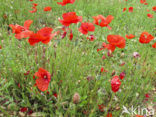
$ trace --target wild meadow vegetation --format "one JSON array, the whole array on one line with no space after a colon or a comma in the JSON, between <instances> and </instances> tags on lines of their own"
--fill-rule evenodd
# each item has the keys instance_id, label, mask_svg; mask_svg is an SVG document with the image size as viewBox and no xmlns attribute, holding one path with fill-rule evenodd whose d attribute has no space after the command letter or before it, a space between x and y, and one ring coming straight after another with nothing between
<instances>
[{"instance_id":1,"label":"wild meadow vegetation","mask_svg":"<svg viewBox=\"0 0 156 117\"><path fill-rule=\"evenodd\" d=\"M16 117L20 116L47 117L134 117L142 117L146 116L153 117L156 115L156 32L156 0L1 0L0 3L0 116L8 117L11 116ZM132 105L136 109L135 112L131 112ZM126 107L129 113L124 112ZM146 108L146 110L142 112L142 108Z\"/></svg>"}]
</instances>

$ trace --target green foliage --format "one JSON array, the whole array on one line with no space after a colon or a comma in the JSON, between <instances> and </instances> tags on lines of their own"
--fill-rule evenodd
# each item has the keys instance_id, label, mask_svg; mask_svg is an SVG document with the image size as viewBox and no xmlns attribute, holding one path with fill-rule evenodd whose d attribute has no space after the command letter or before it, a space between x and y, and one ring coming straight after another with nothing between
<instances>
[{"instance_id":1,"label":"green foliage","mask_svg":"<svg viewBox=\"0 0 156 117\"><path fill-rule=\"evenodd\" d=\"M37 5L38 12L33 14L29 13L33 4L27 0L1 0L0 10L1 8L0 17L0 44L2 47L0 51L0 96L4 95L1 101L7 99L7 103L1 103L5 106L11 105L8 111L19 111L21 107L27 107L34 112L41 112L46 113L45 116L50 116L69 117L74 116L78 117L85 116L97 117L102 116L106 116L109 111L111 113L116 117L120 116L123 105L127 106L136 105L145 106L143 102L146 93L150 93L156 83L156 79L155 75L156 69L156 51L151 46L151 44L144 45L140 44L138 40L141 32L146 31L155 36L156 31L155 18L148 19L146 9L151 10L152 6L156 4L156 0L149 0L147 5L140 4L139 1L133 0L129 0L127 3L122 0L78 0L72 5L70 4L63 7L57 4L57 1L51 0L34 0L34 2L39 4ZM76 12L79 16L83 16L83 21L93 21L92 16L96 16L100 14L104 16L113 15L114 19L110 25L113 29L111 31L106 28L102 28L97 25L95 32L89 34L93 34L96 36L96 40L92 42L88 41L85 36L80 35L77 29L81 23L70 26L73 32L74 36L73 40L71 42L67 37L63 39L59 36L51 41L47 46L40 43L34 46L30 46L26 39L20 40L20 41L15 38L8 26L10 24L16 24L23 25L24 21L30 19L34 21L30 29L34 31L46 26L51 27L55 30L61 26L61 25L57 18L62 18L62 14L66 12L70 12L72 11ZM125 49L116 49L112 57L108 57L107 55L107 51L97 52L97 50L103 42L107 42L106 39L108 34L116 34L124 36L127 34L133 34L137 36L131 40L127 40ZM37 72L40 67L44 68L52 74L53 74L48 91L50 93L39 91L37 87L35 87L35 79L33 79L34 72ZM110 81L114 70L118 76L122 71L126 71L126 75L122 82L120 91L114 94L111 89ZM73 96L77 91L80 96L80 101L77 105L73 103ZM130 6L134 7L134 13L122 12L123 7L129 8ZM52 11L48 12L44 12L43 9L46 6L52 6ZM105 104L104 112L100 112L98 108L99 104ZM133 58L133 52L139 52L141 58ZM100 73L100 68L103 66L108 72L104 73ZM105 61L101 58L104 54L106 57ZM93 79L90 81L86 80L89 76ZM30 71L28 76L23 75L28 71ZM7 115L8 114L4 111L0 108L1 112ZM127 63L123 66L119 66L123 62ZM52 94L57 93L58 97L57 98ZM156 18L156 13L149 11L153 13ZM45 53L43 52L45 48Z\"/></svg>"}]
</instances>

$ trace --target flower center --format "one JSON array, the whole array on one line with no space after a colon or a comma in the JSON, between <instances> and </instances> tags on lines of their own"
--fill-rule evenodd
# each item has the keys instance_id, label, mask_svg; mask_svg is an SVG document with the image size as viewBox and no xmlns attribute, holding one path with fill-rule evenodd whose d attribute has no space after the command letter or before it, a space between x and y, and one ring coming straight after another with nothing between
<instances>
[{"instance_id":1,"label":"flower center","mask_svg":"<svg viewBox=\"0 0 156 117\"><path fill-rule=\"evenodd\" d=\"M47 79L47 75L44 75L43 78L46 79Z\"/></svg>"}]
</instances>

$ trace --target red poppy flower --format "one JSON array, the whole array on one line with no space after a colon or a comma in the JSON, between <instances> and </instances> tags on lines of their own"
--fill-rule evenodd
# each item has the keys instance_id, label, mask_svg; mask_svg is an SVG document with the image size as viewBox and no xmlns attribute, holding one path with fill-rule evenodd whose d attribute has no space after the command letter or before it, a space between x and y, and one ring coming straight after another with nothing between
<instances>
[{"instance_id":1,"label":"red poppy flower","mask_svg":"<svg viewBox=\"0 0 156 117\"><path fill-rule=\"evenodd\" d=\"M145 11L150 12L150 10L148 9Z\"/></svg>"},{"instance_id":2,"label":"red poppy flower","mask_svg":"<svg viewBox=\"0 0 156 117\"><path fill-rule=\"evenodd\" d=\"M121 84L120 80L118 76L114 76L111 81L111 85L112 89L113 92L117 92L119 89Z\"/></svg>"},{"instance_id":3,"label":"red poppy flower","mask_svg":"<svg viewBox=\"0 0 156 117\"><path fill-rule=\"evenodd\" d=\"M33 112L31 109L28 113L28 115L31 115Z\"/></svg>"},{"instance_id":4,"label":"red poppy flower","mask_svg":"<svg viewBox=\"0 0 156 117\"><path fill-rule=\"evenodd\" d=\"M146 5L147 5L149 4L145 1L147 0L140 0L140 3Z\"/></svg>"},{"instance_id":5,"label":"red poppy flower","mask_svg":"<svg viewBox=\"0 0 156 117\"><path fill-rule=\"evenodd\" d=\"M19 110L22 112L25 112L29 109L27 107L23 107Z\"/></svg>"},{"instance_id":6,"label":"red poppy flower","mask_svg":"<svg viewBox=\"0 0 156 117\"><path fill-rule=\"evenodd\" d=\"M154 48L156 48L156 43L155 43L151 46Z\"/></svg>"},{"instance_id":7,"label":"red poppy flower","mask_svg":"<svg viewBox=\"0 0 156 117\"><path fill-rule=\"evenodd\" d=\"M28 1L32 1L34 0L30 0Z\"/></svg>"},{"instance_id":8,"label":"red poppy flower","mask_svg":"<svg viewBox=\"0 0 156 117\"><path fill-rule=\"evenodd\" d=\"M129 7L129 12L133 12L133 7Z\"/></svg>"},{"instance_id":9,"label":"red poppy flower","mask_svg":"<svg viewBox=\"0 0 156 117\"><path fill-rule=\"evenodd\" d=\"M36 79L36 84L39 90L40 89L41 91L45 91L48 90L48 87L51 80L51 76L49 72L42 68L41 68L37 71L39 72L34 73L36 74L34 75L38 77L38 79Z\"/></svg>"},{"instance_id":10,"label":"red poppy flower","mask_svg":"<svg viewBox=\"0 0 156 117\"><path fill-rule=\"evenodd\" d=\"M98 25L102 27L109 27L107 28L111 29L109 26L109 25L114 18L112 15L109 15L105 18L104 16L100 15L96 16L93 17L94 21L94 24Z\"/></svg>"},{"instance_id":11,"label":"red poppy flower","mask_svg":"<svg viewBox=\"0 0 156 117\"><path fill-rule=\"evenodd\" d=\"M53 29L49 27L45 27L43 28L38 31L36 32L38 33L35 33L31 34L31 35L28 41L30 44L31 45L33 46L34 45L39 42L41 42L45 44L48 44L54 35L50 33L54 30Z\"/></svg>"},{"instance_id":12,"label":"red poppy flower","mask_svg":"<svg viewBox=\"0 0 156 117\"><path fill-rule=\"evenodd\" d=\"M108 113L106 117L112 117L112 113Z\"/></svg>"},{"instance_id":13,"label":"red poppy flower","mask_svg":"<svg viewBox=\"0 0 156 117\"><path fill-rule=\"evenodd\" d=\"M0 46L0 49L2 49L2 46Z\"/></svg>"},{"instance_id":14,"label":"red poppy flower","mask_svg":"<svg viewBox=\"0 0 156 117\"><path fill-rule=\"evenodd\" d=\"M77 23L82 21L82 16L77 16L75 12L67 12L69 13L65 13L62 15L63 19L61 20L60 18L59 21L63 24L61 25L68 26L73 23Z\"/></svg>"},{"instance_id":15,"label":"red poppy flower","mask_svg":"<svg viewBox=\"0 0 156 117\"><path fill-rule=\"evenodd\" d=\"M141 5L142 4L146 3L146 0L140 0Z\"/></svg>"},{"instance_id":16,"label":"red poppy flower","mask_svg":"<svg viewBox=\"0 0 156 117\"><path fill-rule=\"evenodd\" d=\"M127 39L131 39L135 37L135 35L131 34L127 35L126 36Z\"/></svg>"},{"instance_id":17,"label":"red poppy flower","mask_svg":"<svg viewBox=\"0 0 156 117\"><path fill-rule=\"evenodd\" d=\"M13 32L11 33L15 33L15 37L18 39L26 38L30 36L33 32L29 30L30 25L34 22L31 20L27 20L24 22L24 26L21 26L17 24L16 25L10 24L9 26L12 28Z\"/></svg>"},{"instance_id":18,"label":"red poppy flower","mask_svg":"<svg viewBox=\"0 0 156 117\"><path fill-rule=\"evenodd\" d=\"M61 2L57 2L57 4L64 6L67 4L70 4L68 3L72 4L76 1L74 0L64 0Z\"/></svg>"},{"instance_id":19,"label":"red poppy flower","mask_svg":"<svg viewBox=\"0 0 156 117\"><path fill-rule=\"evenodd\" d=\"M153 18L153 15L151 14L147 14L147 15L149 18Z\"/></svg>"},{"instance_id":20,"label":"red poppy flower","mask_svg":"<svg viewBox=\"0 0 156 117\"><path fill-rule=\"evenodd\" d=\"M141 115L140 115L136 115L136 117L145 117Z\"/></svg>"},{"instance_id":21,"label":"red poppy flower","mask_svg":"<svg viewBox=\"0 0 156 117\"><path fill-rule=\"evenodd\" d=\"M107 40L110 44L115 46L119 48L124 48L126 44L126 40L122 37L119 35L108 35L107 38Z\"/></svg>"},{"instance_id":22,"label":"red poppy flower","mask_svg":"<svg viewBox=\"0 0 156 117\"><path fill-rule=\"evenodd\" d=\"M33 3L33 6L31 11L28 12L33 13L37 12L37 8L35 8L39 5L37 3Z\"/></svg>"},{"instance_id":23,"label":"red poppy flower","mask_svg":"<svg viewBox=\"0 0 156 117\"><path fill-rule=\"evenodd\" d=\"M57 93L53 93L53 96L57 98L58 94L57 96Z\"/></svg>"},{"instance_id":24,"label":"red poppy flower","mask_svg":"<svg viewBox=\"0 0 156 117\"><path fill-rule=\"evenodd\" d=\"M49 6L48 6L44 8L44 11L51 11L52 8Z\"/></svg>"},{"instance_id":25,"label":"red poppy flower","mask_svg":"<svg viewBox=\"0 0 156 117\"><path fill-rule=\"evenodd\" d=\"M127 8L123 8L123 12L125 12Z\"/></svg>"},{"instance_id":26,"label":"red poppy flower","mask_svg":"<svg viewBox=\"0 0 156 117\"><path fill-rule=\"evenodd\" d=\"M139 42L143 44L146 44L153 40L154 38L152 35L147 32L142 32L141 36L140 34Z\"/></svg>"},{"instance_id":27,"label":"red poppy flower","mask_svg":"<svg viewBox=\"0 0 156 117\"><path fill-rule=\"evenodd\" d=\"M121 72L119 76L121 80L124 79L125 75L126 75L125 72Z\"/></svg>"},{"instance_id":28,"label":"red poppy flower","mask_svg":"<svg viewBox=\"0 0 156 117\"><path fill-rule=\"evenodd\" d=\"M35 7L39 5L37 3L33 3L34 8Z\"/></svg>"},{"instance_id":29,"label":"red poppy flower","mask_svg":"<svg viewBox=\"0 0 156 117\"><path fill-rule=\"evenodd\" d=\"M155 11L156 11L156 6L152 7L152 10Z\"/></svg>"},{"instance_id":30,"label":"red poppy flower","mask_svg":"<svg viewBox=\"0 0 156 117\"><path fill-rule=\"evenodd\" d=\"M84 22L86 23L82 23L80 29L79 27L79 31L85 35L88 34L88 31L93 32L95 29L94 25L92 23Z\"/></svg>"}]
</instances>

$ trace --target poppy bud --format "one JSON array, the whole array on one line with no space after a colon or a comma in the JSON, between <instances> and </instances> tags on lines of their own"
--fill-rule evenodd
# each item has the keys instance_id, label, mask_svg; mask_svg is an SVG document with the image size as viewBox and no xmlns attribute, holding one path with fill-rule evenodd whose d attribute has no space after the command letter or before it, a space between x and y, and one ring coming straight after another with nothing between
<instances>
[{"instance_id":1,"label":"poppy bud","mask_svg":"<svg viewBox=\"0 0 156 117\"><path fill-rule=\"evenodd\" d=\"M74 39L73 38L73 34L71 30L69 37L70 40Z\"/></svg>"},{"instance_id":2,"label":"poppy bud","mask_svg":"<svg viewBox=\"0 0 156 117\"><path fill-rule=\"evenodd\" d=\"M107 58L106 57L104 54L102 57L103 60Z\"/></svg>"},{"instance_id":3,"label":"poppy bud","mask_svg":"<svg viewBox=\"0 0 156 117\"><path fill-rule=\"evenodd\" d=\"M29 75L30 71L26 71L28 72L24 73L25 77L27 75Z\"/></svg>"},{"instance_id":4,"label":"poppy bud","mask_svg":"<svg viewBox=\"0 0 156 117\"><path fill-rule=\"evenodd\" d=\"M94 80L94 77L90 76L88 76L87 79L89 81Z\"/></svg>"},{"instance_id":5,"label":"poppy bud","mask_svg":"<svg viewBox=\"0 0 156 117\"><path fill-rule=\"evenodd\" d=\"M25 112L29 109L27 107L23 107L19 110L22 112Z\"/></svg>"},{"instance_id":6,"label":"poppy bud","mask_svg":"<svg viewBox=\"0 0 156 117\"><path fill-rule=\"evenodd\" d=\"M115 71L114 69L111 75L114 76L116 72Z\"/></svg>"},{"instance_id":7,"label":"poppy bud","mask_svg":"<svg viewBox=\"0 0 156 117\"><path fill-rule=\"evenodd\" d=\"M63 39L63 37L64 39L67 33L65 30L64 33L63 33L61 38Z\"/></svg>"},{"instance_id":8,"label":"poppy bud","mask_svg":"<svg viewBox=\"0 0 156 117\"><path fill-rule=\"evenodd\" d=\"M121 72L119 76L121 80L124 79L125 76L125 72L122 72L122 74Z\"/></svg>"},{"instance_id":9,"label":"poppy bud","mask_svg":"<svg viewBox=\"0 0 156 117\"><path fill-rule=\"evenodd\" d=\"M129 12L133 12L133 7L129 7Z\"/></svg>"},{"instance_id":10,"label":"poppy bud","mask_svg":"<svg viewBox=\"0 0 156 117\"><path fill-rule=\"evenodd\" d=\"M75 104L79 103L80 99L80 97L79 93L75 93L73 97L73 103Z\"/></svg>"},{"instance_id":11,"label":"poppy bud","mask_svg":"<svg viewBox=\"0 0 156 117\"><path fill-rule=\"evenodd\" d=\"M101 72L105 71L104 70L104 67L101 67Z\"/></svg>"}]
</instances>

